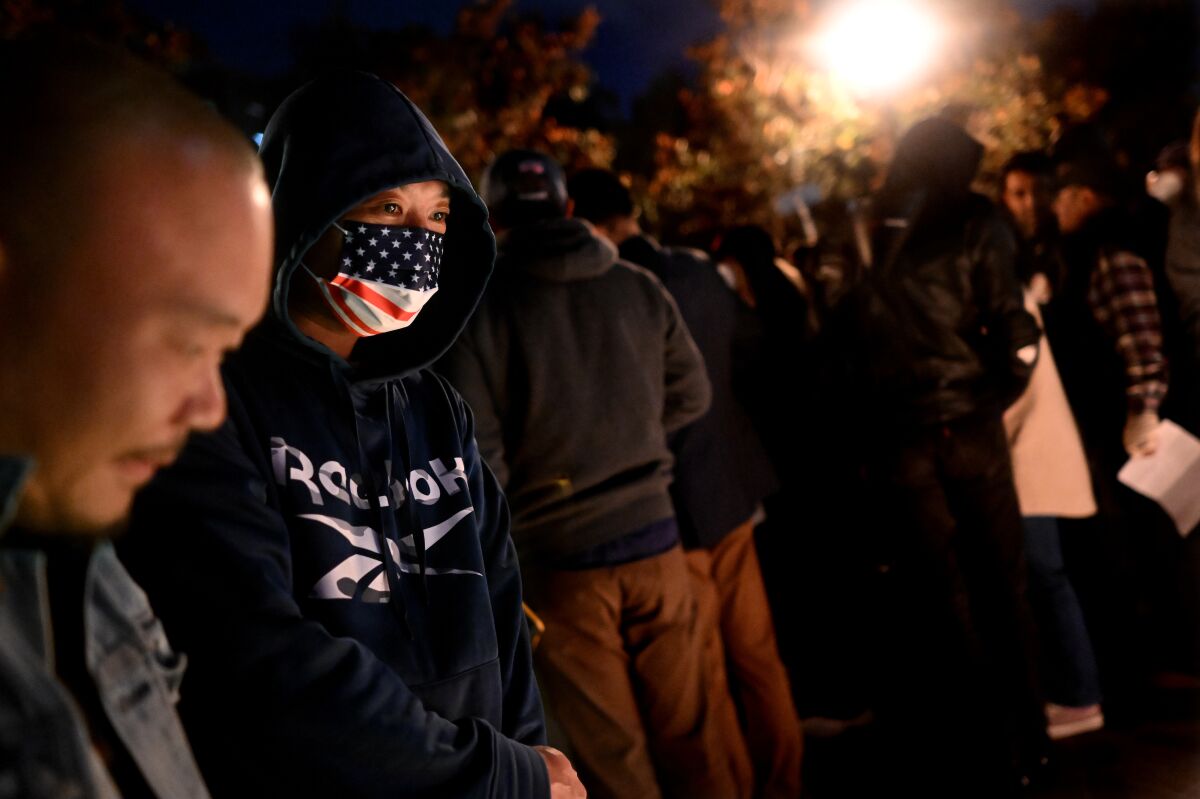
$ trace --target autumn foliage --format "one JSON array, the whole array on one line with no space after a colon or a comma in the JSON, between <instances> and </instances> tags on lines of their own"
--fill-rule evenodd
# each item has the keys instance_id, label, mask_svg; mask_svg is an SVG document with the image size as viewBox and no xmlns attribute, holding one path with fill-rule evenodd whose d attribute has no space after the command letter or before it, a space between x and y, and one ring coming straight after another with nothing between
<instances>
[{"instance_id":1,"label":"autumn foliage","mask_svg":"<svg viewBox=\"0 0 1200 799\"><path fill-rule=\"evenodd\" d=\"M877 182L899 134L918 118L935 113L955 114L988 148L986 168L994 170L1012 151L1047 145L1063 108L1062 89L1047 80L1029 28L1004 0L927 0L952 31L933 69L918 83L879 99L860 98L824 69L808 44L821 19L805 0L715 0L726 27L719 36L692 49L695 73L655 101L672 106L670 129L635 123L622 132L565 118L554 109L586 104L598 87L583 54L602 18L590 7L567 19L549 21L520 9L518 0L475 0L463 6L447 35L416 28L387 31L366 30L335 14L317 28L295 33L296 69L286 85L334 66L369 68L393 81L424 109L470 175L477 179L493 156L511 147L542 148L571 168L624 164L649 226L670 240L695 240L699 233L738 223L763 223L784 242L795 239L797 222L779 201L802 186L807 196L839 200L862 196ZM1 0L0 33L10 36L32 26L76 21L180 71L204 50L190 35L126 11L119 0Z\"/></svg>"},{"instance_id":2,"label":"autumn foliage","mask_svg":"<svg viewBox=\"0 0 1200 799\"><path fill-rule=\"evenodd\" d=\"M428 115L466 171L477 178L495 155L514 147L541 149L555 156L569 168L611 165L614 155L613 137L594 129L580 129L562 124L547 109L553 99L582 102L593 89L594 78L581 56L601 19L592 7L553 26L538 17L516 14L511 0L480 0L461 9L449 37L422 37L423 44L376 52L376 70L402 88Z\"/></svg>"},{"instance_id":3,"label":"autumn foliage","mask_svg":"<svg viewBox=\"0 0 1200 799\"><path fill-rule=\"evenodd\" d=\"M805 4L792 0L718 0L727 29L714 40L696 47L692 53L701 71L695 88L681 92L690 125L683 135L657 135L656 169L647 186L647 209L658 224L680 236L733 223L762 223L786 241L796 222L778 208L778 199L807 183L809 197L848 199L866 194L879 179L898 136L917 119L940 112L955 116L989 148L985 169L995 170L1013 151L1048 145L1059 109L1022 22L1003 2L944 2L937 7L953 27L945 51L923 81L886 97L871 99L857 97L817 63L808 40L818 20Z\"/></svg>"}]
</instances>

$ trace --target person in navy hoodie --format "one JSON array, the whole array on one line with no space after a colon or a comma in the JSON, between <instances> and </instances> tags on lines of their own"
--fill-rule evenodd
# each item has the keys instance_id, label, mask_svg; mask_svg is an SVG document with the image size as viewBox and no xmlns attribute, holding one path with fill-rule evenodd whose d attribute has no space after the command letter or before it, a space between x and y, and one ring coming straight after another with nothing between
<instances>
[{"instance_id":1,"label":"person in navy hoodie","mask_svg":"<svg viewBox=\"0 0 1200 799\"><path fill-rule=\"evenodd\" d=\"M386 797L580 797L584 791L565 756L547 747L523 613L521 583L504 497L476 448L471 411L450 385L424 368L452 344L483 293L496 252L484 204L423 114L393 85L366 73L342 73L314 81L287 98L268 124L260 150L272 191L276 226L276 272L271 313L224 366L230 418L216 433L194 439L175 466L150 485L136 506L127 554L167 629L192 662L180 710L214 795Z\"/></svg>"}]
</instances>

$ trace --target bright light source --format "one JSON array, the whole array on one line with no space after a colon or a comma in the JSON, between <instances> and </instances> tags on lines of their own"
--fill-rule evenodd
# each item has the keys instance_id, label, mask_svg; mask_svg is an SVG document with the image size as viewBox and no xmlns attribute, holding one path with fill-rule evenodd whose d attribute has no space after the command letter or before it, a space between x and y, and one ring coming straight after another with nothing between
<instances>
[{"instance_id":1,"label":"bright light source","mask_svg":"<svg viewBox=\"0 0 1200 799\"><path fill-rule=\"evenodd\" d=\"M941 41L942 32L936 19L917 3L904 0L851 0L838 10L818 37L816 44L820 57L834 75L860 94L877 94L900 87L916 78L930 62Z\"/></svg>"}]
</instances>

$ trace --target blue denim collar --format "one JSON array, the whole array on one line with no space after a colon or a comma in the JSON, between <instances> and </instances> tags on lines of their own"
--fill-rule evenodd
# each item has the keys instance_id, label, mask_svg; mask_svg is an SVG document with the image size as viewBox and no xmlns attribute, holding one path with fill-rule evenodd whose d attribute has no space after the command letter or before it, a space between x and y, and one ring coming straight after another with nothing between
<instances>
[{"instance_id":1,"label":"blue denim collar","mask_svg":"<svg viewBox=\"0 0 1200 799\"><path fill-rule=\"evenodd\" d=\"M33 467L32 459L22 456L0 455L0 534L12 523L15 516L23 487Z\"/></svg>"}]
</instances>

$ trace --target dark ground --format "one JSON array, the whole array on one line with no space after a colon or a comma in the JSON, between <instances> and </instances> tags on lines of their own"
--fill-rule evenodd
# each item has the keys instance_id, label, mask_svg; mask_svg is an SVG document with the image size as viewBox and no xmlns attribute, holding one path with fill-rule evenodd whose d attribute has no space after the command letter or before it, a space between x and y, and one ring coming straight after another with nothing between
<instances>
[{"instance_id":1,"label":"dark ground","mask_svg":"<svg viewBox=\"0 0 1200 799\"><path fill-rule=\"evenodd\" d=\"M1100 542L1095 531L1084 531L1077 540L1064 536L1064 548L1082 568L1072 575L1087 611L1094 608L1092 634L1099 647L1101 673L1110 675L1105 729L1054 743L1045 783L1028 795L1037 799L1200 799L1200 677L1168 677L1173 670L1196 675L1195 585L1200 571L1200 533L1182 542L1174 533L1160 537L1162 546L1143 559L1158 589L1166 593L1155 603L1125 617L1112 611L1128 593L1118 590L1122 582L1082 558ZM769 589L775 587L773 607L781 654L792 675L792 685L801 717L852 718L874 703L864 690L892 654L871 644L878 634L873 622L888 596L877 588L879 577L852 566L862 545L854 536L792 536L760 540L761 563ZM805 762L805 799L852 799L886 797L929 799L908 775L945 770L950 759L933 751L922 764L897 763L894 742L917 734L917 726L886 733L877 722L852 727L836 735L819 723L807 725ZM1148 530L1138 532L1144 543L1152 540Z\"/></svg>"},{"instance_id":2,"label":"dark ground","mask_svg":"<svg viewBox=\"0 0 1200 799\"><path fill-rule=\"evenodd\" d=\"M1195 799L1200 796L1200 718L1194 695L1190 697L1164 695L1163 699L1180 703L1175 708L1158 707L1153 717L1121 728L1110 724L1107 729L1058 742L1053 751L1054 757L1046 786L1029 794L1040 799ZM891 779L878 732L869 726L824 739L807 738L805 775L807 799L858 799L862 797L919 796L919 788L899 786ZM936 759L931 758L930 768L937 768Z\"/></svg>"}]
</instances>

